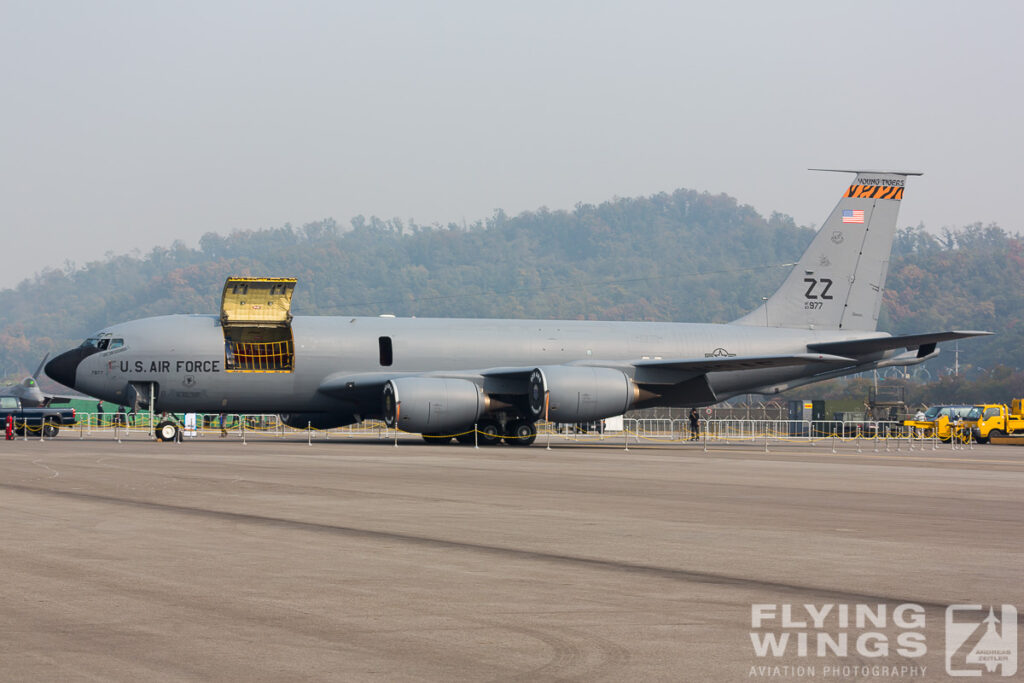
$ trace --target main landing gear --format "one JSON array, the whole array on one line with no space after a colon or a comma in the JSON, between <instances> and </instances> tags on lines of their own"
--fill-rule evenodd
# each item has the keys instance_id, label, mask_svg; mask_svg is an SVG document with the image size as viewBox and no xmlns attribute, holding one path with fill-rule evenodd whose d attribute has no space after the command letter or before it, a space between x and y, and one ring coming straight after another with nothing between
<instances>
[{"instance_id":1,"label":"main landing gear","mask_svg":"<svg viewBox=\"0 0 1024 683\"><path fill-rule=\"evenodd\" d=\"M531 445L536 440L536 428L533 422L522 420L511 420L506 423L503 430L499 421L487 419L477 424L477 437L479 445L492 446L502 441L511 446L525 447Z\"/></svg>"},{"instance_id":2,"label":"main landing gear","mask_svg":"<svg viewBox=\"0 0 1024 683\"><path fill-rule=\"evenodd\" d=\"M531 422L520 420L516 420L507 424L504 440L508 445L524 447L532 445L536 439L537 434L535 425Z\"/></svg>"},{"instance_id":3,"label":"main landing gear","mask_svg":"<svg viewBox=\"0 0 1024 683\"><path fill-rule=\"evenodd\" d=\"M504 426L497 420L489 418L480 421L475 425L475 429L471 426L454 435L434 433L425 433L420 436L428 443L437 444L448 444L453 436L459 444L467 445L492 446L497 445L503 441L510 446L525 447L532 445L535 441L537 434L535 424L529 421L517 419L506 422Z\"/></svg>"}]
</instances>

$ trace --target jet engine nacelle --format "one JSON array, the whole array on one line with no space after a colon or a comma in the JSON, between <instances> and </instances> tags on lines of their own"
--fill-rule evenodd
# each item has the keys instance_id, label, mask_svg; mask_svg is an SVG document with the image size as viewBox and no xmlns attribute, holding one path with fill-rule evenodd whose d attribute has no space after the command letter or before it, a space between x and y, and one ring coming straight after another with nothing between
<instances>
[{"instance_id":1,"label":"jet engine nacelle","mask_svg":"<svg viewBox=\"0 0 1024 683\"><path fill-rule=\"evenodd\" d=\"M541 419L545 417L543 401L544 393L548 393L547 419L552 422L587 422L622 414L636 402L640 391L636 384L622 371L612 368L580 366L547 366L538 368L530 375L529 404L534 417Z\"/></svg>"},{"instance_id":2,"label":"jet engine nacelle","mask_svg":"<svg viewBox=\"0 0 1024 683\"><path fill-rule=\"evenodd\" d=\"M390 427L398 426L403 431L421 433L450 433L474 424L487 407L487 398L478 385L468 380L426 377L403 377L388 381L383 388L383 413L385 423Z\"/></svg>"}]
</instances>

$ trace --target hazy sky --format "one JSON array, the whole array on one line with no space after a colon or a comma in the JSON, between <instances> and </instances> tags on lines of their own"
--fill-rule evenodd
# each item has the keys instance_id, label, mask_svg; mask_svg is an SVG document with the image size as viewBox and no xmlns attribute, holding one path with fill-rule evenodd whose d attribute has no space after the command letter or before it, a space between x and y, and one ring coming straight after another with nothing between
<instances>
[{"instance_id":1,"label":"hazy sky","mask_svg":"<svg viewBox=\"0 0 1024 683\"><path fill-rule=\"evenodd\" d=\"M804 224L820 225L849 179L807 171L808 166L925 171L907 187L899 224L924 223L932 231L979 221L1024 231L1020 205L1024 151L1022 98L1024 2L998 2L624 2L263 2L61 2L0 0L0 227L4 256L0 287L7 287L41 269L183 240L194 247L202 234L335 218L343 224L356 214L413 219L423 224L480 219L500 207L510 214L686 188L727 193L767 214L776 209Z\"/></svg>"}]
</instances>

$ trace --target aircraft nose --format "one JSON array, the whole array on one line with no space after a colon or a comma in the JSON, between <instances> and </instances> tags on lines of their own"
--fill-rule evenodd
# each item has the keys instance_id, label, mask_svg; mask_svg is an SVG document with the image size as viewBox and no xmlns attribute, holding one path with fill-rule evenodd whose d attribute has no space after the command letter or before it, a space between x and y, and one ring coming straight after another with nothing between
<instances>
[{"instance_id":1,"label":"aircraft nose","mask_svg":"<svg viewBox=\"0 0 1024 683\"><path fill-rule=\"evenodd\" d=\"M75 388L77 368L84 358L97 352L97 349L80 347L63 353L50 360L45 366L45 371L48 376L61 384L73 389Z\"/></svg>"}]
</instances>

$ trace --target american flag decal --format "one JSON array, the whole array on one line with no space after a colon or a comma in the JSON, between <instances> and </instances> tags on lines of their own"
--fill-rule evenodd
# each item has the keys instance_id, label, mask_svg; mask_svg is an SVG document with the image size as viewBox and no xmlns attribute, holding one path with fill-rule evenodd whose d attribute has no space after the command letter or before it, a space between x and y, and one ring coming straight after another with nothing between
<instances>
[{"instance_id":1,"label":"american flag decal","mask_svg":"<svg viewBox=\"0 0 1024 683\"><path fill-rule=\"evenodd\" d=\"M883 199L902 200L904 187L886 187L875 185L851 185L844 197L853 198L868 198Z\"/></svg>"},{"instance_id":2,"label":"american flag decal","mask_svg":"<svg viewBox=\"0 0 1024 683\"><path fill-rule=\"evenodd\" d=\"M844 223L864 223L865 218L864 214L865 214L864 210L843 210L842 221Z\"/></svg>"}]
</instances>

